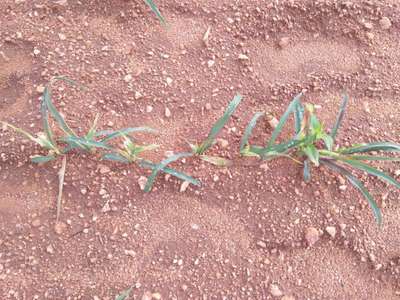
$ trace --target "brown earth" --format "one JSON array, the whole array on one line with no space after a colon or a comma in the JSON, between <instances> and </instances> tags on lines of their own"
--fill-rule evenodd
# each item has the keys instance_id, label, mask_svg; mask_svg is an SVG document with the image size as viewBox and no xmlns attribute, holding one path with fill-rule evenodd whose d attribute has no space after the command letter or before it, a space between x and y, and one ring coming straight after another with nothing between
<instances>
[{"instance_id":1,"label":"brown earth","mask_svg":"<svg viewBox=\"0 0 400 300\"><path fill-rule=\"evenodd\" d=\"M192 159L175 166L202 180L202 188L191 187L184 193L179 193L180 181L160 176L152 193L142 194L137 179L147 173L133 167L97 161L94 157L76 154L68 157L61 230L55 231L55 199L57 194L59 161L42 166L33 166L28 159L39 150L10 131L0 131L0 299L112 299L124 289L133 286L130 299L311 299L400 299L400 192L364 174L359 174L378 201L384 216L383 226L378 228L364 199L348 183L345 192L338 189L341 179L323 169L315 171L311 184L302 183L301 170L289 160L270 161L266 165L238 164L228 169L218 169ZM169 23L164 29L143 1L124 0L51 1L3 0L0 4L0 118L36 133L41 130L38 86L46 84L52 76L62 74L78 80L90 89L85 93L59 83L53 99L76 131L85 131L97 112L101 114L102 128L148 125L161 130L159 135L144 139L164 145L155 153L160 160L167 150L180 151L189 150L185 140L200 141L237 91L244 95L243 101L221 137L229 141L229 148L218 146L212 151L226 157L236 157L241 133L254 112L264 110L279 116L296 93L305 90L305 101L319 105L318 115L330 125L334 121L343 89L351 95L351 102L339 139L341 144L380 140L400 141L400 6L397 0L371 1L302 0L156 1ZM316 227L322 235L313 247L306 247L305 231L310 227ZM271 129L260 125L253 140L261 143L270 135ZM381 164L393 177L400 164ZM201 39L210 26L211 30L207 46ZM326 231L327 226L335 227L337 234L332 238ZM248 55L249 60L238 60L240 54ZM123 80L128 73L133 76L130 82ZM171 111L171 117L164 116L166 107Z\"/></svg>"}]
</instances>

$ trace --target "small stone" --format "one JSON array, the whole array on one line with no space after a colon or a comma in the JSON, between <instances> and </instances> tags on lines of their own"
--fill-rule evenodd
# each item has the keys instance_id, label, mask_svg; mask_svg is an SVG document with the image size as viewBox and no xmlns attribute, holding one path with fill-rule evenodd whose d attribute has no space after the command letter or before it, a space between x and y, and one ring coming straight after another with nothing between
<instances>
[{"instance_id":1,"label":"small stone","mask_svg":"<svg viewBox=\"0 0 400 300\"><path fill-rule=\"evenodd\" d=\"M268 117L268 122L271 127L271 128L275 129L278 126L279 122L274 116L270 115Z\"/></svg>"},{"instance_id":2,"label":"small stone","mask_svg":"<svg viewBox=\"0 0 400 300\"><path fill-rule=\"evenodd\" d=\"M144 293L141 299L142 300L152 300L152 296L151 292L148 291Z\"/></svg>"},{"instance_id":3,"label":"small stone","mask_svg":"<svg viewBox=\"0 0 400 300\"><path fill-rule=\"evenodd\" d=\"M392 24L391 20L387 17L383 17L379 22L380 25L382 29L386 30L390 28L392 25Z\"/></svg>"},{"instance_id":4,"label":"small stone","mask_svg":"<svg viewBox=\"0 0 400 300\"><path fill-rule=\"evenodd\" d=\"M129 256L134 257L136 256L136 252L132 250L125 250L124 253L125 251L125 255Z\"/></svg>"},{"instance_id":5,"label":"small stone","mask_svg":"<svg viewBox=\"0 0 400 300\"><path fill-rule=\"evenodd\" d=\"M279 286L275 284L271 284L269 288L271 295L275 297L279 297L283 296L283 292L280 290Z\"/></svg>"},{"instance_id":6,"label":"small stone","mask_svg":"<svg viewBox=\"0 0 400 300\"><path fill-rule=\"evenodd\" d=\"M86 195L87 193L87 188L86 187L82 187L80 190L80 191L82 195Z\"/></svg>"},{"instance_id":7,"label":"small stone","mask_svg":"<svg viewBox=\"0 0 400 300\"><path fill-rule=\"evenodd\" d=\"M63 41L66 40L66 35L62 33L59 33L58 35L59 39Z\"/></svg>"},{"instance_id":8,"label":"small stone","mask_svg":"<svg viewBox=\"0 0 400 300\"><path fill-rule=\"evenodd\" d=\"M229 142L226 140L221 138L217 140L217 141L221 148L227 148L229 146Z\"/></svg>"},{"instance_id":9,"label":"small stone","mask_svg":"<svg viewBox=\"0 0 400 300\"><path fill-rule=\"evenodd\" d=\"M124 81L127 83L129 83L132 79L133 78L131 74L127 74L124 78Z\"/></svg>"},{"instance_id":10,"label":"small stone","mask_svg":"<svg viewBox=\"0 0 400 300\"><path fill-rule=\"evenodd\" d=\"M153 107L149 105L146 106L146 111L147 113L151 113L153 111Z\"/></svg>"},{"instance_id":11,"label":"small stone","mask_svg":"<svg viewBox=\"0 0 400 300\"><path fill-rule=\"evenodd\" d=\"M106 189L102 188L101 190L100 188L99 195L102 196L109 194L108 193Z\"/></svg>"},{"instance_id":12,"label":"small stone","mask_svg":"<svg viewBox=\"0 0 400 300\"><path fill-rule=\"evenodd\" d=\"M40 94L41 94L45 91L45 87L43 85L39 85L38 87L37 85L36 91Z\"/></svg>"},{"instance_id":13,"label":"small stone","mask_svg":"<svg viewBox=\"0 0 400 300\"><path fill-rule=\"evenodd\" d=\"M281 300L296 300L294 296L288 295L286 295L282 297Z\"/></svg>"},{"instance_id":14,"label":"small stone","mask_svg":"<svg viewBox=\"0 0 400 300\"><path fill-rule=\"evenodd\" d=\"M93 300L100 300L100 298L99 297L95 295L94 297L93 295Z\"/></svg>"},{"instance_id":15,"label":"small stone","mask_svg":"<svg viewBox=\"0 0 400 300\"><path fill-rule=\"evenodd\" d=\"M368 32L367 31L366 36L369 40L373 40L375 36L372 32Z\"/></svg>"},{"instance_id":16,"label":"small stone","mask_svg":"<svg viewBox=\"0 0 400 300\"><path fill-rule=\"evenodd\" d=\"M106 174L110 172L111 170L108 166L104 165L100 165L99 168L99 172L102 174Z\"/></svg>"},{"instance_id":17,"label":"small stone","mask_svg":"<svg viewBox=\"0 0 400 300\"><path fill-rule=\"evenodd\" d=\"M211 110L212 108L211 104L210 103L206 103L205 105L205 109L207 110Z\"/></svg>"},{"instance_id":18,"label":"small stone","mask_svg":"<svg viewBox=\"0 0 400 300\"><path fill-rule=\"evenodd\" d=\"M347 187L346 185L340 185L339 188L339 190L344 191L346 191Z\"/></svg>"},{"instance_id":19,"label":"small stone","mask_svg":"<svg viewBox=\"0 0 400 300\"><path fill-rule=\"evenodd\" d=\"M168 77L167 76L166 81L167 85L170 86L171 86L172 82L173 82L172 78Z\"/></svg>"},{"instance_id":20,"label":"small stone","mask_svg":"<svg viewBox=\"0 0 400 300\"><path fill-rule=\"evenodd\" d=\"M365 22L364 25L365 28L369 30L373 29L373 24L369 22Z\"/></svg>"},{"instance_id":21,"label":"small stone","mask_svg":"<svg viewBox=\"0 0 400 300\"><path fill-rule=\"evenodd\" d=\"M284 48L288 46L290 41L290 38L288 37L284 37L280 39L278 43L279 47L283 49Z\"/></svg>"},{"instance_id":22,"label":"small stone","mask_svg":"<svg viewBox=\"0 0 400 300\"><path fill-rule=\"evenodd\" d=\"M33 53L35 56L39 55L40 54L40 50L36 48L34 48Z\"/></svg>"},{"instance_id":23,"label":"small stone","mask_svg":"<svg viewBox=\"0 0 400 300\"><path fill-rule=\"evenodd\" d=\"M337 230L336 232L336 227L332 226L327 226L325 229L327 233L332 237L330 238L335 238L336 234Z\"/></svg>"},{"instance_id":24,"label":"small stone","mask_svg":"<svg viewBox=\"0 0 400 300\"><path fill-rule=\"evenodd\" d=\"M261 169L265 171L269 171L269 168L268 163L263 163L265 164L261 164L260 167Z\"/></svg>"},{"instance_id":25,"label":"small stone","mask_svg":"<svg viewBox=\"0 0 400 300\"><path fill-rule=\"evenodd\" d=\"M170 118L172 114L171 113L171 112L167 106L165 109L165 117Z\"/></svg>"},{"instance_id":26,"label":"small stone","mask_svg":"<svg viewBox=\"0 0 400 300\"><path fill-rule=\"evenodd\" d=\"M258 244L256 245L262 248L266 248L267 246L267 244L263 241L259 241L255 244Z\"/></svg>"},{"instance_id":27,"label":"small stone","mask_svg":"<svg viewBox=\"0 0 400 300\"><path fill-rule=\"evenodd\" d=\"M190 183L187 181L183 181L180 187L180 192L185 192L189 186Z\"/></svg>"},{"instance_id":28,"label":"small stone","mask_svg":"<svg viewBox=\"0 0 400 300\"><path fill-rule=\"evenodd\" d=\"M305 234L305 238L307 243L309 247L311 247L319 240L320 236L318 229L314 227L310 227L306 229Z\"/></svg>"},{"instance_id":29,"label":"small stone","mask_svg":"<svg viewBox=\"0 0 400 300\"><path fill-rule=\"evenodd\" d=\"M368 102L364 102L363 105L364 111L368 113L371 113L370 106L369 108L369 103Z\"/></svg>"},{"instance_id":30,"label":"small stone","mask_svg":"<svg viewBox=\"0 0 400 300\"><path fill-rule=\"evenodd\" d=\"M138 180L138 184L139 184L141 190L144 190L147 182L147 178L144 176L140 176Z\"/></svg>"},{"instance_id":31,"label":"small stone","mask_svg":"<svg viewBox=\"0 0 400 300\"><path fill-rule=\"evenodd\" d=\"M208 60L207 63L208 67L210 68L214 66L215 62L214 60Z\"/></svg>"},{"instance_id":32,"label":"small stone","mask_svg":"<svg viewBox=\"0 0 400 300\"><path fill-rule=\"evenodd\" d=\"M61 222L57 222L54 227L54 229L55 233L59 235L64 234L62 233L66 230L67 226L65 223Z\"/></svg>"},{"instance_id":33,"label":"small stone","mask_svg":"<svg viewBox=\"0 0 400 300\"><path fill-rule=\"evenodd\" d=\"M238 59L244 61L249 60L249 57L247 55L243 54L239 54L238 57Z\"/></svg>"},{"instance_id":34,"label":"small stone","mask_svg":"<svg viewBox=\"0 0 400 300\"><path fill-rule=\"evenodd\" d=\"M52 245L48 245L46 248L46 252L50 254L54 254L54 249Z\"/></svg>"},{"instance_id":35,"label":"small stone","mask_svg":"<svg viewBox=\"0 0 400 300\"><path fill-rule=\"evenodd\" d=\"M152 296L153 299L160 300L162 298L161 294L156 292L157 293L153 293Z\"/></svg>"},{"instance_id":36,"label":"small stone","mask_svg":"<svg viewBox=\"0 0 400 300\"><path fill-rule=\"evenodd\" d=\"M400 176L400 169L398 170L396 170L394 174L396 175L394 176Z\"/></svg>"},{"instance_id":37,"label":"small stone","mask_svg":"<svg viewBox=\"0 0 400 300\"><path fill-rule=\"evenodd\" d=\"M41 223L40 219L34 219L31 224L32 226L32 227L36 228L40 226L41 224Z\"/></svg>"},{"instance_id":38,"label":"small stone","mask_svg":"<svg viewBox=\"0 0 400 300\"><path fill-rule=\"evenodd\" d=\"M135 100L138 100L142 98L143 96L139 91L135 91L135 95L134 96Z\"/></svg>"}]
</instances>

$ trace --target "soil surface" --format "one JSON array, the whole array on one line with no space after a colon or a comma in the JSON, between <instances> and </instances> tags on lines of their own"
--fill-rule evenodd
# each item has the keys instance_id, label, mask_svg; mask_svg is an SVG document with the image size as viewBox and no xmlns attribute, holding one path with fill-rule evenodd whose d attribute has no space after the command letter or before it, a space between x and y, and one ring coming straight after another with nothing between
<instances>
[{"instance_id":1,"label":"soil surface","mask_svg":"<svg viewBox=\"0 0 400 300\"><path fill-rule=\"evenodd\" d=\"M196 159L188 159L173 166L203 181L200 188L192 186L180 193L180 181L160 175L153 191L145 195L141 190L137 180L148 173L135 167L100 161L95 157L77 153L68 157L61 222L55 221L60 160L41 166L33 165L28 158L41 150L11 131L0 130L0 299L114 299L123 290L133 286L130 299L382 299L400 299L400 191L364 174L357 173L377 200L383 212L383 226L377 226L366 202L350 184L325 169L315 169L311 184L302 183L302 169L291 161L279 160L262 163L248 159L227 169L214 167ZM295 94L305 91L304 101L318 105L318 114L329 126L333 123L344 89L350 96L349 108L338 138L341 145L379 140L400 141L400 5L398 0L312 0L221 0L156 0L168 23L164 28L142 0L1 0L0 5L0 119L36 133L42 130L39 111L40 91L53 75L66 75L88 86L87 92L58 83L52 99L76 131L85 132L97 113L101 114L100 127L104 129L147 125L160 130L159 134L139 136L141 141L160 144L153 158L160 161L168 151L189 151L186 141L201 141L237 91L245 98L220 136L221 140L210 152L229 158L237 157L240 138L247 123L256 111L266 111L279 117ZM261 123L252 140L260 144L270 136L271 128ZM377 163L380 167L399 180L400 163ZM207 43L202 40L209 27L210 31ZM311 235L314 244L307 243L306 236Z\"/></svg>"}]
</instances>

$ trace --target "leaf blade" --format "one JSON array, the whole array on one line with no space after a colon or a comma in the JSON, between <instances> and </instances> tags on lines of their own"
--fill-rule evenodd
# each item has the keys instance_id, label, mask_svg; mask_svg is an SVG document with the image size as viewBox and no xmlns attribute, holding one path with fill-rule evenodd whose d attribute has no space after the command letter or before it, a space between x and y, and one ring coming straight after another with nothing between
<instances>
[{"instance_id":1,"label":"leaf blade","mask_svg":"<svg viewBox=\"0 0 400 300\"><path fill-rule=\"evenodd\" d=\"M256 125L259 118L264 115L264 112L256 112L246 127L245 131L242 137L240 145L240 153L242 153L246 145L248 145L248 141L251 135L253 130Z\"/></svg>"},{"instance_id":2,"label":"leaf blade","mask_svg":"<svg viewBox=\"0 0 400 300\"><path fill-rule=\"evenodd\" d=\"M349 99L348 95L344 93L343 97L337 117L337 118L333 127L331 131L330 135L335 142L337 132L341 124L344 117L345 111L346 110Z\"/></svg>"}]
</instances>

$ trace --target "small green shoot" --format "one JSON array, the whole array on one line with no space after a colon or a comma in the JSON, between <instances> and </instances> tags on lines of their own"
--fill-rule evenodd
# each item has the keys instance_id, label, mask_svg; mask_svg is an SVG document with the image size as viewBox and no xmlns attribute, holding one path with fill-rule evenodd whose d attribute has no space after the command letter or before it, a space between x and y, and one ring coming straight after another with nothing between
<instances>
[{"instance_id":1,"label":"small green shoot","mask_svg":"<svg viewBox=\"0 0 400 300\"><path fill-rule=\"evenodd\" d=\"M158 8L154 2L153 0L145 0L145 2L150 8L157 17L162 24L165 25L166 25L166 22L164 18L160 12Z\"/></svg>"},{"instance_id":2,"label":"small green shoot","mask_svg":"<svg viewBox=\"0 0 400 300\"><path fill-rule=\"evenodd\" d=\"M227 166L231 164L229 160L223 158L217 157L208 156L204 155L206 151L210 149L216 142L216 138L221 130L226 124L239 105L243 97L238 93L229 104L223 115L217 121L211 129L206 139L202 143L198 145L190 144L190 146L194 155L198 155L201 159L215 165L220 166Z\"/></svg>"},{"instance_id":3,"label":"small green shoot","mask_svg":"<svg viewBox=\"0 0 400 300\"><path fill-rule=\"evenodd\" d=\"M126 300L128 299L133 288L134 287L130 287L130 288L124 291L115 298L115 300Z\"/></svg>"},{"instance_id":4,"label":"small green shoot","mask_svg":"<svg viewBox=\"0 0 400 300\"><path fill-rule=\"evenodd\" d=\"M316 116L314 106L310 104L303 106L300 101L301 94L299 94L293 100L279 122L266 146L254 146L249 144L249 139L258 119L263 115L258 112L251 120L246 129L241 144L240 149L242 156L257 156L263 159L270 159L278 157L288 157L303 165L303 177L306 182L311 181L311 165L317 166L323 165L348 179L351 184L362 193L372 209L373 213L379 225L382 221L382 217L380 209L374 199L359 180L350 172L343 165L365 172L382 180L400 189L400 183L390 176L383 172L363 162L364 161L400 161L400 158L386 156L370 155L363 155L367 153L379 151L394 152L400 152L400 145L392 142L379 142L340 148L336 146L335 141L338 130L342 122L348 101L348 96L344 95L335 124L329 134L325 130L323 125ZM295 120L295 133L294 137L285 142L279 143L275 143L289 117L293 112Z\"/></svg>"}]
</instances>

